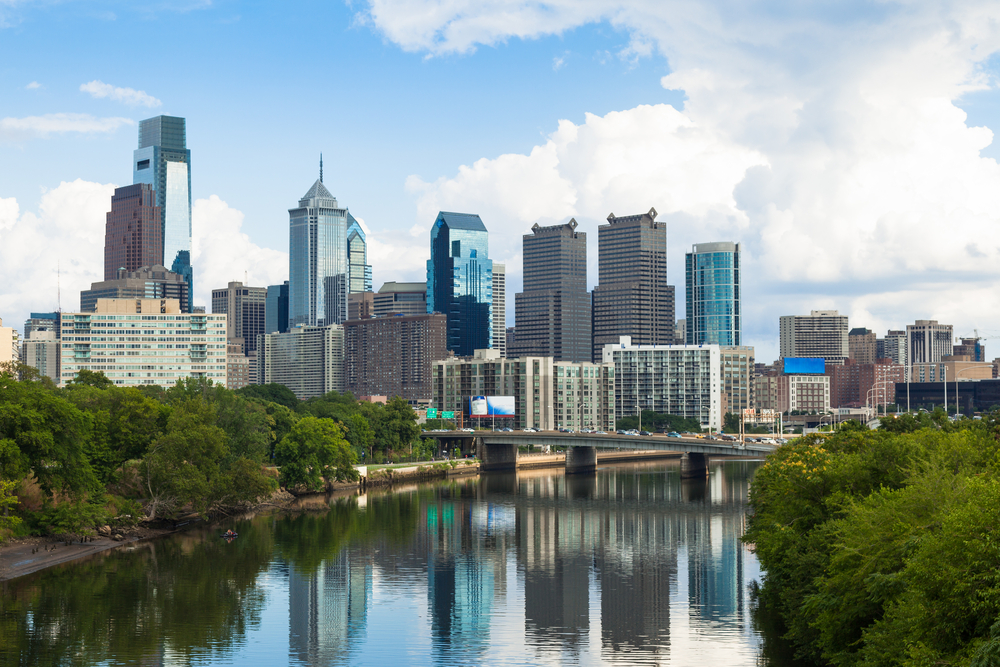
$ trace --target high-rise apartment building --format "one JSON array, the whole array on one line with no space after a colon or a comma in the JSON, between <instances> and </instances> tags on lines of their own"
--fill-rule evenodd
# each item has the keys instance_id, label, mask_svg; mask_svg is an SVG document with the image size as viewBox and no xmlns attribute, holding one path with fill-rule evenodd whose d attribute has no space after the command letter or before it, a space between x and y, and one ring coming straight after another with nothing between
<instances>
[{"instance_id":1,"label":"high-rise apartment building","mask_svg":"<svg viewBox=\"0 0 1000 667\"><path fill-rule=\"evenodd\" d=\"M265 333L284 333L288 331L289 293L289 282L285 281L280 285L268 285L265 306Z\"/></svg>"},{"instance_id":2,"label":"high-rise apartment building","mask_svg":"<svg viewBox=\"0 0 1000 667\"><path fill-rule=\"evenodd\" d=\"M879 359L889 359L894 363L902 366L906 366L908 357L907 352L907 337L905 331L897 330L889 330L884 338L876 340L876 357Z\"/></svg>"},{"instance_id":3,"label":"high-rise apartment building","mask_svg":"<svg viewBox=\"0 0 1000 667\"><path fill-rule=\"evenodd\" d=\"M163 115L140 121L138 149L133 152L133 184L148 184L156 194L156 204L160 209L162 228L162 258L144 265L161 264L183 276L189 287L189 294L193 296L193 274L190 255L192 233L191 210L191 153L186 146L186 122L184 118Z\"/></svg>"},{"instance_id":4,"label":"high-rise apartment building","mask_svg":"<svg viewBox=\"0 0 1000 667\"><path fill-rule=\"evenodd\" d=\"M353 293L348 295L348 320L367 319L375 317L375 296L373 292L367 291Z\"/></svg>"},{"instance_id":5,"label":"high-rise apartment building","mask_svg":"<svg viewBox=\"0 0 1000 667\"><path fill-rule=\"evenodd\" d=\"M163 265L141 267L134 271L119 270L115 278L91 284L91 289L81 291L81 312L96 312L98 299L176 299L181 313L192 313L191 303L190 284L182 274L167 270Z\"/></svg>"},{"instance_id":6,"label":"high-rise apartment building","mask_svg":"<svg viewBox=\"0 0 1000 667\"><path fill-rule=\"evenodd\" d=\"M346 390L357 396L399 396L413 403L429 402L432 397L431 368L432 362L447 357L446 338L447 319L444 314L426 314L350 320L344 324L344 370Z\"/></svg>"},{"instance_id":7,"label":"high-rise apartment building","mask_svg":"<svg viewBox=\"0 0 1000 667\"><path fill-rule=\"evenodd\" d=\"M245 286L241 281L228 282L227 288L212 290L212 314L227 314L227 339L232 343L240 343L242 354L247 355L257 350L257 336L267 333L266 326L266 312L267 288Z\"/></svg>"},{"instance_id":8,"label":"high-rise apartment building","mask_svg":"<svg viewBox=\"0 0 1000 667\"><path fill-rule=\"evenodd\" d=\"M909 365L934 363L941 362L945 356L953 355L953 325L941 325L935 320L916 320L915 324L906 326L908 361Z\"/></svg>"},{"instance_id":9,"label":"high-rise apartment building","mask_svg":"<svg viewBox=\"0 0 1000 667\"><path fill-rule=\"evenodd\" d=\"M341 323L348 319L347 295L353 291L361 292L370 290L370 268L365 265L364 232L347 208L341 208L337 200L324 185L321 176L300 200L297 208L289 209L290 227L289 268L289 329L300 325L321 326ZM352 270L352 259L356 262Z\"/></svg>"},{"instance_id":10,"label":"high-rise apartment building","mask_svg":"<svg viewBox=\"0 0 1000 667\"><path fill-rule=\"evenodd\" d=\"M641 411L652 411L698 420L703 428L721 429L723 422L720 347L716 345L635 345L628 336L622 336L618 343L608 344L602 349L603 362L615 365L615 413L618 418L637 415Z\"/></svg>"},{"instance_id":11,"label":"high-rise apartment building","mask_svg":"<svg viewBox=\"0 0 1000 667\"><path fill-rule=\"evenodd\" d=\"M340 325L331 325L323 327L300 325L285 333L269 333L260 335L257 352L257 384L275 383L285 385L301 400L324 395L331 391L344 392L344 328Z\"/></svg>"},{"instance_id":12,"label":"high-rise apartment building","mask_svg":"<svg viewBox=\"0 0 1000 667\"><path fill-rule=\"evenodd\" d=\"M173 299L128 299L98 299L94 313L61 313L60 336L60 385L64 385L75 377L80 370L100 371L115 384L121 386L157 385L172 388L180 378L205 378L219 384L226 384L227 373L226 316L188 313L181 313L179 300Z\"/></svg>"},{"instance_id":13,"label":"high-rise apartment building","mask_svg":"<svg viewBox=\"0 0 1000 667\"><path fill-rule=\"evenodd\" d=\"M25 338L29 338L34 331L55 331L57 339L59 335L59 312L41 313L31 312L29 318L25 321L23 331Z\"/></svg>"},{"instance_id":14,"label":"high-rise apartment building","mask_svg":"<svg viewBox=\"0 0 1000 667\"><path fill-rule=\"evenodd\" d=\"M742 411L754 407L755 352L753 346L721 346L720 351L721 377L724 400L724 413L742 414Z\"/></svg>"},{"instance_id":15,"label":"high-rise apartment building","mask_svg":"<svg viewBox=\"0 0 1000 667\"><path fill-rule=\"evenodd\" d=\"M21 362L36 369L41 375L49 377L55 383L59 383L59 341L54 328L50 330L35 330L23 341L20 358Z\"/></svg>"},{"instance_id":16,"label":"high-rise apartment building","mask_svg":"<svg viewBox=\"0 0 1000 667\"><path fill-rule=\"evenodd\" d=\"M386 282L374 296L374 314L377 318L392 315L418 315L427 313L427 282Z\"/></svg>"},{"instance_id":17,"label":"high-rise apartment building","mask_svg":"<svg viewBox=\"0 0 1000 667\"><path fill-rule=\"evenodd\" d=\"M104 280L114 280L122 270L133 272L144 266L163 265L163 234L161 210L157 204L155 190L145 182L115 189L111 202L111 211L106 215Z\"/></svg>"},{"instance_id":18,"label":"high-rise apartment building","mask_svg":"<svg viewBox=\"0 0 1000 667\"><path fill-rule=\"evenodd\" d=\"M498 350L501 357L507 357L506 328L506 277L505 264L498 262L493 262L492 320L492 349Z\"/></svg>"},{"instance_id":19,"label":"high-rise apartment building","mask_svg":"<svg viewBox=\"0 0 1000 667\"><path fill-rule=\"evenodd\" d=\"M238 340L236 342L230 341L227 345L227 379L226 384L227 388L234 391L244 387L252 383L250 371L250 358L244 353L243 348L242 341Z\"/></svg>"},{"instance_id":20,"label":"high-rise apartment building","mask_svg":"<svg viewBox=\"0 0 1000 667\"><path fill-rule=\"evenodd\" d=\"M874 332L865 328L851 328L848 335L849 358L860 364L874 364L877 358L877 338Z\"/></svg>"},{"instance_id":21,"label":"high-rise apartment building","mask_svg":"<svg viewBox=\"0 0 1000 667\"><path fill-rule=\"evenodd\" d=\"M685 255L686 302L685 339L686 344L715 344L725 346L741 346L741 278L740 245L732 242L696 243L692 252Z\"/></svg>"},{"instance_id":22,"label":"high-rise apartment building","mask_svg":"<svg viewBox=\"0 0 1000 667\"><path fill-rule=\"evenodd\" d=\"M667 284L666 241L666 223L656 223L656 209L650 209L649 213L620 217L610 213L607 225L599 226L599 270L598 283L593 292L592 334L593 338L593 360L601 360L605 344L618 344L620 336L629 336L635 345L669 345L674 343L675 315L675 300L674 287Z\"/></svg>"},{"instance_id":23,"label":"high-rise apartment building","mask_svg":"<svg viewBox=\"0 0 1000 667\"><path fill-rule=\"evenodd\" d=\"M779 322L779 352L781 357L803 357L824 358L827 364L841 365L849 357L848 324L848 316L842 316L835 310L814 310L807 316L781 316Z\"/></svg>"},{"instance_id":24,"label":"high-rise apartment building","mask_svg":"<svg viewBox=\"0 0 1000 667\"><path fill-rule=\"evenodd\" d=\"M551 357L532 357L502 358L496 350L484 349L469 357L455 357L435 361L432 370L434 391L432 407L461 414L464 425L475 425L475 419L470 418L470 399L474 396L510 396L514 398L515 412L513 418L496 418L496 425L517 428L533 427L548 430L563 427L576 429L612 430L615 426L615 366L610 363L572 362L557 362ZM493 420L482 417L481 426L489 428Z\"/></svg>"},{"instance_id":25,"label":"high-rise apartment building","mask_svg":"<svg viewBox=\"0 0 1000 667\"><path fill-rule=\"evenodd\" d=\"M587 266L586 233L577 231L578 223L572 218L567 224L544 227L534 224L531 234L522 236L523 274L523 291L515 294L515 321L517 328L517 338L515 342L507 341L511 356L551 356L558 361L592 361L590 295L587 291Z\"/></svg>"},{"instance_id":26,"label":"high-rise apartment building","mask_svg":"<svg viewBox=\"0 0 1000 667\"><path fill-rule=\"evenodd\" d=\"M493 341L493 263L488 254L488 232L479 215L447 212L439 212L431 231L431 256L427 263L427 313L439 312L445 314L448 320L447 348L460 356L470 356L478 349L489 349Z\"/></svg>"}]
</instances>

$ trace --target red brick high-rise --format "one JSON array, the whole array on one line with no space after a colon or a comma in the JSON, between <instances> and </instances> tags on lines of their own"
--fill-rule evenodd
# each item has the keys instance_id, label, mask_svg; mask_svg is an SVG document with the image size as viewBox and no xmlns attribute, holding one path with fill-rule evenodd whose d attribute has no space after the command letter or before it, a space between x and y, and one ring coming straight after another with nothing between
<instances>
[{"instance_id":1,"label":"red brick high-rise","mask_svg":"<svg viewBox=\"0 0 1000 667\"><path fill-rule=\"evenodd\" d=\"M163 265L163 237L161 208L157 205L155 192L150 185L141 183L115 189L111 210L107 215L105 243L104 281L117 279L119 269L123 268L128 272L134 272L144 266Z\"/></svg>"}]
</instances>

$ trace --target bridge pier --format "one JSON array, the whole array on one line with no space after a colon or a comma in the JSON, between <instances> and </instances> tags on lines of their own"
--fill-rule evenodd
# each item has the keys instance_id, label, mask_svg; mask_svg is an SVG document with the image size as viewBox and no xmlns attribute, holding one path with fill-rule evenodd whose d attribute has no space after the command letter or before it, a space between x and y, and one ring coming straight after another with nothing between
<instances>
[{"instance_id":1,"label":"bridge pier","mask_svg":"<svg viewBox=\"0 0 1000 667\"><path fill-rule=\"evenodd\" d=\"M566 449L565 470L566 474L583 473L592 473L596 471L597 463L596 447L592 446L571 446Z\"/></svg>"},{"instance_id":2,"label":"bridge pier","mask_svg":"<svg viewBox=\"0 0 1000 667\"><path fill-rule=\"evenodd\" d=\"M514 444L496 444L492 443L488 444L480 440L479 447L480 471L516 470L517 465L518 447Z\"/></svg>"},{"instance_id":3,"label":"bridge pier","mask_svg":"<svg viewBox=\"0 0 1000 667\"><path fill-rule=\"evenodd\" d=\"M680 473L682 479L706 478L708 474L708 458L706 454L700 453L685 453L681 455L680 464Z\"/></svg>"}]
</instances>

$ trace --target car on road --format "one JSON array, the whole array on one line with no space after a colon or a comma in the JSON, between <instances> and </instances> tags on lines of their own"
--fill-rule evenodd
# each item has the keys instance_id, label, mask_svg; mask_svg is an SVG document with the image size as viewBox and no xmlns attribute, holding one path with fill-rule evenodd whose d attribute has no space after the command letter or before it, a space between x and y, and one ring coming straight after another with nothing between
<instances>
[{"instance_id":1,"label":"car on road","mask_svg":"<svg viewBox=\"0 0 1000 667\"><path fill-rule=\"evenodd\" d=\"M607 435L607 432L603 431L596 431L595 434L598 435Z\"/></svg>"},{"instance_id":2,"label":"car on road","mask_svg":"<svg viewBox=\"0 0 1000 667\"><path fill-rule=\"evenodd\" d=\"M641 436L651 436L652 434L651 432L645 431L640 431L639 434Z\"/></svg>"},{"instance_id":3,"label":"car on road","mask_svg":"<svg viewBox=\"0 0 1000 667\"><path fill-rule=\"evenodd\" d=\"M466 428L461 429L461 431L466 432L475 432L475 429L473 428L468 427Z\"/></svg>"},{"instance_id":4,"label":"car on road","mask_svg":"<svg viewBox=\"0 0 1000 667\"><path fill-rule=\"evenodd\" d=\"M677 438L681 438L682 437L680 433L673 431L668 433L667 432L667 437Z\"/></svg>"}]
</instances>

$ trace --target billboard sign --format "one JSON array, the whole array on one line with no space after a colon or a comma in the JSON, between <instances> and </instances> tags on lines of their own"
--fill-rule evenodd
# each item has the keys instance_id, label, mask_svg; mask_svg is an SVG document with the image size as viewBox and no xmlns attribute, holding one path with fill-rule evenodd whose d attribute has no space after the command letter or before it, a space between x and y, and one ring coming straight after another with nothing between
<instances>
[{"instance_id":1,"label":"billboard sign","mask_svg":"<svg viewBox=\"0 0 1000 667\"><path fill-rule=\"evenodd\" d=\"M515 416L515 397L511 396L473 396L470 400L470 417L511 417Z\"/></svg>"},{"instance_id":2,"label":"billboard sign","mask_svg":"<svg viewBox=\"0 0 1000 667\"><path fill-rule=\"evenodd\" d=\"M436 419L438 414L437 408L427 408L426 413L426 419Z\"/></svg>"},{"instance_id":3,"label":"billboard sign","mask_svg":"<svg viewBox=\"0 0 1000 667\"><path fill-rule=\"evenodd\" d=\"M784 358L784 374L823 374L825 371L825 362L824 358Z\"/></svg>"}]
</instances>

